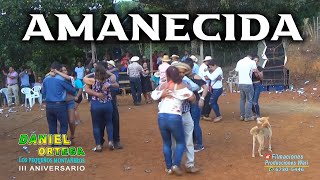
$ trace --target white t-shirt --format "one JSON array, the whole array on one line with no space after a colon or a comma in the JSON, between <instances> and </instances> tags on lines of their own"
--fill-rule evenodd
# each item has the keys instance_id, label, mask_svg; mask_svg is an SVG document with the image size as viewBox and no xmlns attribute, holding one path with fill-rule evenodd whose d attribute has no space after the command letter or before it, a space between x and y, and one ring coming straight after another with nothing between
<instances>
[{"instance_id":1,"label":"white t-shirt","mask_svg":"<svg viewBox=\"0 0 320 180\"><path fill-rule=\"evenodd\" d=\"M77 67L75 69L76 74L77 72L77 79L81 79L82 80L84 76L84 72L85 70L83 66L79 68L80 67Z\"/></svg>"},{"instance_id":2,"label":"white t-shirt","mask_svg":"<svg viewBox=\"0 0 320 180\"><path fill-rule=\"evenodd\" d=\"M248 84L248 85L252 84L252 74L254 69L258 69L257 68L255 61L252 60L248 57L246 57L242 59L238 61L238 62L235 69L238 72L239 76L239 84Z\"/></svg>"},{"instance_id":3,"label":"white t-shirt","mask_svg":"<svg viewBox=\"0 0 320 180\"><path fill-rule=\"evenodd\" d=\"M198 74L201 78L203 80L206 82L207 86L209 86L209 80L207 80L206 81L205 76L208 76L210 74L208 70L208 66L204 63L202 63L199 68L199 70Z\"/></svg>"},{"instance_id":4,"label":"white t-shirt","mask_svg":"<svg viewBox=\"0 0 320 180\"><path fill-rule=\"evenodd\" d=\"M223 72L221 68L222 67L217 67L215 71L211 73L208 74L208 78L212 81L211 82L212 89L219 89L223 87L222 80L223 79L219 80L216 80L220 75L222 79L223 77Z\"/></svg>"},{"instance_id":5,"label":"white t-shirt","mask_svg":"<svg viewBox=\"0 0 320 180\"><path fill-rule=\"evenodd\" d=\"M206 81L205 76L206 73L205 73L207 70L208 66L206 64L202 63L199 68L199 70L198 74L202 79L202 80Z\"/></svg>"}]
</instances>

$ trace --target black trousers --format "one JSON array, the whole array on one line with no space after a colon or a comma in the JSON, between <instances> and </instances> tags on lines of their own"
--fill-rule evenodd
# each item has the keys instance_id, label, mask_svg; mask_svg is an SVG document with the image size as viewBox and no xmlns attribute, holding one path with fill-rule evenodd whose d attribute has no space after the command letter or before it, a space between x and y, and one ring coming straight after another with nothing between
<instances>
[{"instance_id":1,"label":"black trousers","mask_svg":"<svg viewBox=\"0 0 320 180\"><path fill-rule=\"evenodd\" d=\"M209 115L211 111L211 107L209 103L210 101L211 96L211 92L208 92L206 96L204 101L204 105L202 111L202 113L201 114L206 117L209 117Z\"/></svg>"},{"instance_id":2,"label":"black trousers","mask_svg":"<svg viewBox=\"0 0 320 180\"><path fill-rule=\"evenodd\" d=\"M120 132L119 113L117 105L117 97L118 91L116 90L112 90L111 93L112 97L113 115L112 113L113 130L113 139L114 143L120 142Z\"/></svg>"}]
</instances>

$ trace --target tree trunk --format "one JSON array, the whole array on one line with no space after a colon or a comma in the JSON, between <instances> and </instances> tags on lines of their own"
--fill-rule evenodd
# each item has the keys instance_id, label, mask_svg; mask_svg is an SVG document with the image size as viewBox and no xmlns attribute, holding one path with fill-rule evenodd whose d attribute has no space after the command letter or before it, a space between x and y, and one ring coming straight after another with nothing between
<instances>
[{"instance_id":1,"label":"tree trunk","mask_svg":"<svg viewBox=\"0 0 320 180\"><path fill-rule=\"evenodd\" d=\"M94 41L92 41L91 44L91 49L92 55L91 62L94 63L96 62L97 57L96 50L96 46Z\"/></svg>"},{"instance_id":2,"label":"tree trunk","mask_svg":"<svg viewBox=\"0 0 320 180\"><path fill-rule=\"evenodd\" d=\"M196 39L195 39L191 41L191 55L199 55L198 48L200 45L198 40Z\"/></svg>"},{"instance_id":3,"label":"tree trunk","mask_svg":"<svg viewBox=\"0 0 320 180\"><path fill-rule=\"evenodd\" d=\"M140 43L139 45L139 49L140 55L141 57L145 55L144 52L145 54L145 44L144 43Z\"/></svg>"},{"instance_id":4,"label":"tree trunk","mask_svg":"<svg viewBox=\"0 0 320 180\"><path fill-rule=\"evenodd\" d=\"M210 53L211 57L214 57L214 51L212 42L210 40Z\"/></svg>"}]
</instances>

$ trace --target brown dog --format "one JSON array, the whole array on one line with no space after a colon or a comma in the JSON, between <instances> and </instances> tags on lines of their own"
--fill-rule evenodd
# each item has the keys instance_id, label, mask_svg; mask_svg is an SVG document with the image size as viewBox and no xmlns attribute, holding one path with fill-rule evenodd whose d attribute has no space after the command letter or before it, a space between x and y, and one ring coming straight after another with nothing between
<instances>
[{"instance_id":1,"label":"brown dog","mask_svg":"<svg viewBox=\"0 0 320 180\"><path fill-rule=\"evenodd\" d=\"M268 120L269 120L269 117L262 117L257 119L258 124L262 124L261 125L260 127L256 126L254 127L250 130L250 134L253 135L253 144L252 153L252 157L255 157L255 153L254 152L255 148L255 144L256 140L258 141L260 146L259 147L258 151L260 156L263 157L263 156L261 153L261 152L264 148L264 138L269 138L269 145L268 149L271 153L272 152L271 143L272 131L271 126Z\"/></svg>"}]
</instances>

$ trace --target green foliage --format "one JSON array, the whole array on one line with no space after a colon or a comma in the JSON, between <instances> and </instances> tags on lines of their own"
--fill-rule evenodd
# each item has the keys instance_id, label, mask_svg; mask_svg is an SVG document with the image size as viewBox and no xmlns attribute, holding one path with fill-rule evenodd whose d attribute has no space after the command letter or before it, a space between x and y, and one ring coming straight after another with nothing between
<instances>
[{"instance_id":1,"label":"green foliage","mask_svg":"<svg viewBox=\"0 0 320 180\"><path fill-rule=\"evenodd\" d=\"M277 24L278 18L277 13L292 13L298 26L302 25L303 18L319 15L320 5L320 0L267 0L263 1L253 0L214 0L210 1L206 0L155 0L123 1L116 4L112 4L112 0L105 1L99 0L11 0L0 0L0 26L1 30L0 37L0 68L7 66L12 65L18 68L24 65L29 65L41 75L45 73L50 65L53 61L59 61L73 67L78 59L84 62L90 48L90 43L81 41L80 39L72 39L67 42L46 42L39 38L34 38L29 42L22 42L22 39L31 20L30 13L40 13L45 15L47 23L53 31L57 31L57 18L53 14L60 13L67 13L77 27L84 17L80 14L87 13L93 13L95 19L94 26L98 31L104 22L105 16L102 14L109 13L117 13L121 19L125 18L128 13L134 11L141 11L146 14L149 13L188 13L196 15L198 13L257 13L265 15L271 24ZM245 43L213 42L214 54L219 58L224 57L227 61L231 61L232 57L231 52L235 54L240 54L256 47L254 43ZM114 43L105 42L103 43L97 43L97 50L99 59L101 59L105 53L106 49L110 51L115 47L121 47L124 51L128 50L136 54L140 53L137 43ZM153 43L153 50L169 52L169 47L178 45L181 55L186 47L190 48L190 43L185 42L177 43ZM212 21L205 24L205 29L212 33L223 30L221 23ZM149 50L149 44L147 41L144 45L144 53L148 58ZM205 46L205 55L209 54L210 50L207 42ZM226 57L230 54L230 58Z\"/></svg>"}]
</instances>

